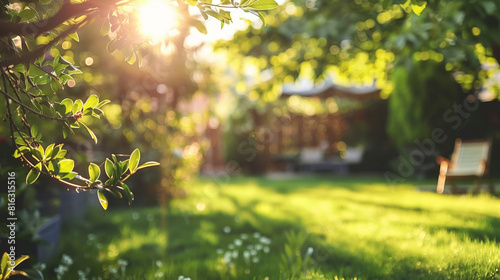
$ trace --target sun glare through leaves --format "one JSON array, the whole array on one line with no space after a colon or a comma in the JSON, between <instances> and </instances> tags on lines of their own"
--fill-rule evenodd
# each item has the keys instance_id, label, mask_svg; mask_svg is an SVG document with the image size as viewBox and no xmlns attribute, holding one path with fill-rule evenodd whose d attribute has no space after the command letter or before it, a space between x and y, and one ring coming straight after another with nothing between
<instances>
[{"instance_id":1,"label":"sun glare through leaves","mask_svg":"<svg viewBox=\"0 0 500 280\"><path fill-rule=\"evenodd\" d=\"M138 16L141 30L145 36L157 41L165 38L178 26L178 20L175 8L177 8L166 1L154 0L143 2L138 9Z\"/></svg>"}]
</instances>

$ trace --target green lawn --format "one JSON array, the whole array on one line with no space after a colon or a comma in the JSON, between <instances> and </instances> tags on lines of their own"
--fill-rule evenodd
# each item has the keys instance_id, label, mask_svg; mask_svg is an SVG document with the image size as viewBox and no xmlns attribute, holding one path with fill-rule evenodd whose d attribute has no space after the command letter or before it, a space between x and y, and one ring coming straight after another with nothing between
<instances>
[{"instance_id":1,"label":"green lawn","mask_svg":"<svg viewBox=\"0 0 500 280\"><path fill-rule=\"evenodd\" d=\"M287 270L280 267L281 257L285 252L285 232L307 232L307 238L300 251L304 256L309 246L314 250L303 279L332 279L336 277L350 279L500 279L500 251L498 241L500 237L500 199L486 195L472 196L455 196L416 191L412 184L388 186L383 179L365 178L305 177L283 180L275 180L260 178L232 178L222 185L209 178L199 179L188 186L188 197L174 201L170 209L142 208L133 205L128 208L114 208L112 204L109 211L92 211L85 222L76 226L65 224L61 251L70 256L73 261L61 279L123 279L177 279L181 276L198 279L274 279L287 278ZM53 270L54 263L45 272Z\"/></svg>"}]
</instances>

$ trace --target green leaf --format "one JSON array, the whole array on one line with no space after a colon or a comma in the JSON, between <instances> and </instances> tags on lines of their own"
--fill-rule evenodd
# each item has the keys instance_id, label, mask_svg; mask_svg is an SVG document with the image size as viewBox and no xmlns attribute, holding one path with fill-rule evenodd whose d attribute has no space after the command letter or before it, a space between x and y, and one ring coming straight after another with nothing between
<instances>
[{"instance_id":1,"label":"green leaf","mask_svg":"<svg viewBox=\"0 0 500 280\"><path fill-rule=\"evenodd\" d=\"M52 68L56 68L59 64L59 61L61 56L60 55L56 55L56 56L52 61L50 64L54 67Z\"/></svg>"},{"instance_id":2,"label":"green leaf","mask_svg":"<svg viewBox=\"0 0 500 280\"><path fill-rule=\"evenodd\" d=\"M121 172L121 166L120 161L119 163L118 161L114 163L113 176L113 177L118 179L121 178L122 173Z\"/></svg>"},{"instance_id":3,"label":"green leaf","mask_svg":"<svg viewBox=\"0 0 500 280\"><path fill-rule=\"evenodd\" d=\"M75 178L78 173L74 172L71 172L67 173L60 173L58 174L62 177L60 178L66 180L71 180Z\"/></svg>"},{"instance_id":4,"label":"green leaf","mask_svg":"<svg viewBox=\"0 0 500 280\"><path fill-rule=\"evenodd\" d=\"M77 32L75 32L73 33L68 35L68 36L77 42L79 42L79 36Z\"/></svg>"},{"instance_id":5,"label":"green leaf","mask_svg":"<svg viewBox=\"0 0 500 280\"><path fill-rule=\"evenodd\" d=\"M207 30L205 26L201 21L195 20L193 22L194 27L201 33L206 35L207 34Z\"/></svg>"},{"instance_id":6,"label":"green leaf","mask_svg":"<svg viewBox=\"0 0 500 280\"><path fill-rule=\"evenodd\" d=\"M19 12L18 16L21 20L23 22L30 21L36 18L37 14L34 10L30 9L26 9L20 12Z\"/></svg>"},{"instance_id":7,"label":"green leaf","mask_svg":"<svg viewBox=\"0 0 500 280\"><path fill-rule=\"evenodd\" d=\"M137 170L149 167L155 166L159 166L161 164L159 163L154 161L150 161L148 162L147 162L143 164L138 167L137 167L136 171Z\"/></svg>"},{"instance_id":8,"label":"green leaf","mask_svg":"<svg viewBox=\"0 0 500 280\"><path fill-rule=\"evenodd\" d=\"M90 135L93 140L94 140L95 144L99 143L98 142L97 138L93 131L85 124L82 122L77 122L84 126Z\"/></svg>"},{"instance_id":9,"label":"green leaf","mask_svg":"<svg viewBox=\"0 0 500 280\"><path fill-rule=\"evenodd\" d=\"M246 6L244 7L248 9L259 10L268 10L276 8L279 6L277 2L273 0L260 0Z\"/></svg>"},{"instance_id":10,"label":"green leaf","mask_svg":"<svg viewBox=\"0 0 500 280\"><path fill-rule=\"evenodd\" d=\"M43 110L38 99L32 99L30 100L33 105L37 110L41 111Z\"/></svg>"},{"instance_id":11,"label":"green leaf","mask_svg":"<svg viewBox=\"0 0 500 280\"><path fill-rule=\"evenodd\" d=\"M45 158L45 153L43 147L40 145L38 145L36 149L39 153L41 156L40 160L46 159Z\"/></svg>"},{"instance_id":12,"label":"green leaf","mask_svg":"<svg viewBox=\"0 0 500 280\"><path fill-rule=\"evenodd\" d=\"M245 10L248 12L258 17L262 22L264 26L266 23L263 12L250 10Z\"/></svg>"},{"instance_id":13,"label":"green leaf","mask_svg":"<svg viewBox=\"0 0 500 280\"><path fill-rule=\"evenodd\" d=\"M412 4L411 6L413 11L416 15L420 16L423 11L426 7L427 3L425 2L421 3L423 4L418 5Z\"/></svg>"},{"instance_id":14,"label":"green leaf","mask_svg":"<svg viewBox=\"0 0 500 280\"><path fill-rule=\"evenodd\" d=\"M58 168L60 173L69 173L73 170L74 166L74 161L70 159L64 159L58 162Z\"/></svg>"},{"instance_id":15,"label":"green leaf","mask_svg":"<svg viewBox=\"0 0 500 280\"><path fill-rule=\"evenodd\" d=\"M45 150L45 159L50 160L51 156L52 158L52 153L54 150L54 148L55 144L53 143L49 145Z\"/></svg>"},{"instance_id":16,"label":"green leaf","mask_svg":"<svg viewBox=\"0 0 500 280\"><path fill-rule=\"evenodd\" d=\"M136 59L135 53L132 53L131 56L126 59L127 62L131 65L133 65L135 63Z\"/></svg>"},{"instance_id":17,"label":"green leaf","mask_svg":"<svg viewBox=\"0 0 500 280\"><path fill-rule=\"evenodd\" d=\"M109 53L110 53L114 52L117 48L117 39L115 38L109 42L108 43L106 48Z\"/></svg>"},{"instance_id":18,"label":"green leaf","mask_svg":"<svg viewBox=\"0 0 500 280\"><path fill-rule=\"evenodd\" d=\"M109 20L105 20L102 25L100 31L101 36L105 36L109 33L111 28L111 24L110 24Z\"/></svg>"},{"instance_id":19,"label":"green leaf","mask_svg":"<svg viewBox=\"0 0 500 280\"><path fill-rule=\"evenodd\" d=\"M107 158L105 162L105 172L108 177L109 178L113 177L113 169L114 171L113 162L109 159Z\"/></svg>"},{"instance_id":20,"label":"green leaf","mask_svg":"<svg viewBox=\"0 0 500 280\"><path fill-rule=\"evenodd\" d=\"M15 143L20 146L25 146L27 145L25 141L25 139L24 139L20 136L16 136L15 139ZM26 140L28 140L27 138Z\"/></svg>"},{"instance_id":21,"label":"green leaf","mask_svg":"<svg viewBox=\"0 0 500 280\"><path fill-rule=\"evenodd\" d=\"M130 156L129 161L129 169L132 174L135 173L136 170L139 164L140 158L140 153L139 149L135 149Z\"/></svg>"},{"instance_id":22,"label":"green leaf","mask_svg":"<svg viewBox=\"0 0 500 280\"><path fill-rule=\"evenodd\" d=\"M67 153L67 150L61 148L56 152L58 153L54 155L53 158L56 159L60 158L64 158ZM55 153L55 150L54 151Z\"/></svg>"},{"instance_id":23,"label":"green leaf","mask_svg":"<svg viewBox=\"0 0 500 280\"><path fill-rule=\"evenodd\" d=\"M127 184L122 184L122 189L123 187L126 196L128 200L128 204L130 205L130 204L133 200L134 199L133 194L130 190L130 189Z\"/></svg>"},{"instance_id":24,"label":"green leaf","mask_svg":"<svg viewBox=\"0 0 500 280\"><path fill-rule=\"evenodd\" d=\"M50 84L51 88L54 92L58 92L62 90L63 89L62 85L57 79L53 78L51 78Z\"/></svg>"},{"instance_id":25,"label":"green leaf","mask_svg":"<svg viewBox=\"0 0 500 280\"><path fill-rule=\"evenodd\" d=\"M19 148L15 150L14 154L14 158L18 158L25 153L25 152L30 150L29 148L25 146L23 146L19 147Z\"/></svg>"},{"instance_id":26,"label":"green leaf","mask_svg":"<svg viewBox=\"0 0 500 280\"><path fill-rule=\"evenodd\" d=\"M187 1L189 5L194 6L196 6L198 4L198 0L185 0Z\"/></svg>"},{"instance_id":27,"label":"green leaf","mask_svg":"<svg viewBox=\"0 0 500 280\"><path fill-rule=\"evenodd\" d=\"M31 151L33 157L39 161L42 161L44 157L44 152L43 148L33 148L29 151Z\"/></svg>"},{"instance_id":28,"label":"green leaf","mask_svg":"<svg viewBox=\"0 0 500 280\"><path fill-rule=\"evenodd\" d=\"M20 263L29 258L29 256L25 255L23 255L19 257L14 261L14 265L11 268L13 269L9 269L8 262L10 261L10 257L8 255L6 251L2 257L1 264L1 276L0 274L2 280L10 277L12 272L13 272L15 267L17 267Z\"/></svg>"},{"instance_id":29,"label":"green leaf","mask_svg":"<svg viewBox=\"0 0 500 280\"><path fill-rule=\"evenodd\" d=\"M106 197L102 191L103 190L99 190L97 192L98 194L98 198L100 203L104 210L107 210L108 206L108 201Z\"/></svg>"},{"instance_id":30,"label":"green leaf","mask_svg":"<svg viewBox=\"0 0 500 280\"><path fill-rule=\"evenodd\" d=\"M266 22L264 16L262 12L257 12L258 17L260 18L264 26L265 24L266 26Z\"/></svg>"},{"instance_id":31,"label":"green leaf","mask_svg":"<svg viewBox=\"0 0 500 280\"><path fill-rule=\"evenodd\" d=\"M62 129L63 138L66 139L68 135L69 131L70 133L70 128L66 126L63 126Z\"/></svg>"},{"instance_id":32,"label":"green leaf","mask_svg":"<svg viewBox=\"0 0 500 280\"><path fill-rule=\"evenodd\" d=\"M116 197L121 199L122 197L123 199L123 195L117 190L119 189L113 188L106 188L106 190L110 192Z\"/></svg>"},{"instance_id":33,"label":"green leaf","mask_svg":"<svg viewBox=\"0 0 500 280\"><path fill-rule=\"evenodd\" d=\"M82 110L83 106L83 102L79 99L78 99L74 102L72 110L73 114L74 114Z\"/></svg>"},{"instance_id":34,"label":"green leaf","mask_svg":"<svg viewBox=\"0 0 500 280\"><path fill-rule=\"evenodd\" d=\"M30 170L26 178L26 183L29 185L33 184L38 178L41 172L40 173L41 167L41 163L38 163L35 167Z\"/></svg>"},{"instance_id":35,"label":"green leaf","mask_svg":"<svg viewBox=\"0 0 500 280\"><path fill-rule=\"evenodd\" d=\"M10 259L7 253L8 252L4 252L4 253L1 260L1 271L2 280L6 278L7 267L7 263Z\"/></svg>"},{"instance_id":36,"label":"green leaf","mask_svg":"<svg viewBox=\"0 0 500 280\"><path fill-rule=\"evenodd\" d=\"M26 269L22 270L26 273L26 277L31 280L43 280L43 274L39 271L35 269Z\"/></svg>"},{"instance_id":37,"label":"green leaf","mask_svg":"<svg viewBox=\"0 0 500 280\"><path fill-rule=\"evenodd\" d=\"M411 1L410 0L406 0L408 1L405 1L405 3L401 3L400 6L404 9L402 10L406 10L411 4Z\"/></svg>"},{"instance_id":38,"label":"green leaf","mask_svg":"<svg viewBox=\"0 0 500 280\"><path fill-rule=\"evenodd\" d=\"M18 266L20 263L30 258L28 257L30 256L25 255L21 255L21 256L16 258L14 267Z\"/></svg>"},{"instance_id":39,"label":"green leaf","mask_svg":"<svg viewBox=\"0 0 500 280\"><path fill-rule=\"evenodd\" d=\"M102 110L98 108L94 108L93 111L93 116L99 118L101 118L99 117L104 115L104 114L103 110Z\"/></svg>"},{"instance_id":40,"label":"green leaf","mask_svg":"<svg viewBox=\"0 0 500 280\"><path fill-rule=\"evenodd\" d=\"M101 172L100 167L94 163L90 163L88 168L89 172L89 180L92 182L96 181L99 177Z\"/></svg>"},{"instance_id":41,"label":"green leaf","mask_svg":"<svg viewBox=\"0 0 500 280\"><path fill-rule=\"evenodd\" d=\"M224 18L222 15L221 15L216 11L209 9L208 8L205 12L209 15L223 22Z\"/></svg>"},{"instance_id":42,"label":"green leaf","mask_svg":"<svg viewBox=\"0 0 500 280\"><path fill-rule=\"evenodd\" d=\"M119 171L120 175L126 174L125 173L128 169L129 160L127 158L127 160L120 162L119 163L120 170Z\"/></svg>"},{"instance_id":43,"label":"green leaf","mask_svg":"<svg viewBox=\"0 0 500 280\"><path fill-rule=\"evenodd\" d=\"M65 114L67 114L71 112L72 112L73 106L73 101L71 99L67 98L66 98L62 100L60 104L64 105L66 109L65 112Z\"/></svg>"},{"instance_id":44,"label":"green leaf","mask_svg":"<svg viewBox=\"0 0 500 280\"><path fill-rule=\"evenodd\" d=\"M98 104L99 100L98 96L96 95L91 95L87 100L84 105L83 108L83 113L86 114L87 109L92 109ZM92 112L92 110L89 111Z\"/></svg>"},{"instance_id":45,"label":"green leaf","mask_svg":"<svg viewBox=\"0 0 500 280\"><path fill-rule=\"evenodd\" d=\"M25 68L24 64L18 64L16 65L12 68L11 69L12 71L21 72L19 73L24 73L26 72L26 68Z\"/></svg>"},{"instance_id":46,"label":"green leaf","mask_svg":"<svg viewBox=\"0 0 500 280\"><path fill-rule=\"evenodd\" d=\"M143 58L141 52L139 51L137 51L135 52L139 68L140 67L141 67L143 62Z\"/></svg>"},{"instance_id":47,"label":"green leaf","mask_svg":"<svg viewBox=\"0 0 500 280\"><path fill-rule=\"evenodd\" d=\"M57 174L58 172L57 168L58 168L57 162L56 160L52 160L48 162L45 166L48 172L52 174L54 173Z\"/></svg>"},{"instance_id":48,"label":"green leaf","mask_svg":"<svg viewBox=\"0 0 500 280\"><path fill-rule=\"evenodd\" d=\"M105 105L111 102L110 100L106 99L104 100L103 100L96 105L95 108L99 109L100 108L101 108Z\"/></svg>"},{"instance_id":49,"label":"green leaf","mask_svg":"<svg viewBox=\"0 0 500 280\"><path fill-rule=\"evenodd\" d=\"M36 138L36 137L38 134L38 129L36 125L32 125L30 129L32 136Z\"/></svg>"},{"instance_id":50,"label":"green leaf","mask_svg":"<svg viewBox=\"0 0 500 280\"><path fill-rule=\"evenodd\" d=\"M199 10L204 19L207 20L208 19L208 15L207 14L203 9L199 7Z\"/></svg>"},{"instance_id":51,"label":"green leaf","mask_svg":"<svg viewBox=\"0 0 500 280\"><path fill-rule=\"evenodd\" d=\"M70 127L73 128L80 128L80 123L79 122L75 122L71 124Z\"/></svg>"}]
</instances>

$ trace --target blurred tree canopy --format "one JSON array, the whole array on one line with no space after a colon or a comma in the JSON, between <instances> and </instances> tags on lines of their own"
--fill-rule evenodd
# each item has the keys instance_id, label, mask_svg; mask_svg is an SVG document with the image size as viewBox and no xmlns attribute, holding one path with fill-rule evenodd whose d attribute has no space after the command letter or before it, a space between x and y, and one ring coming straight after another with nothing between
<instances>
[{"instance_id":1,"label":"blurred tree canopy","mask_svg":"<svg viewBox=\"0 0 500 280\"><path fill-rule=\"evenodd\" d=\"M107 44L100 46L123 61L141 66L152 39L148 37L151 31L163 27L161 21L148 26L149 30L144 30L144 21L152 17L157 20L162 19L162 14L155 14L155 9L162 5L168 8L161 13L174 12L178 25L168 30L168 34L175 34L166 39L165 48L170 48L171 58L163 63L157 63L151 73L160 74L165 67L170 67L162 81L169 87L158 91L159 81L153 76L156 92L171 90L172 104L161 108L163 124L166 120L177 121L180 117L176 115L178 98L186 92L194 92L187 63L184 41L192 27L205 34L206 29L200 19L212 17L220 21L222 26L231 22L232 18L227 9L240 9L262 18L261 11L275 8L278 4L273 0L253 0L236 3L225 1L215 4L210 1L156 1L85 1L77 0L5 1L0 5L0 64L2 68L0 112L9 125L1 130L11 138L15 150L14 157L18 158L30 168L25 183L32 184L38 180L40 174L45 174L70 187L81 190L97 189L98 198L105 210L109 206L105 193L132 201L133 195L125 181L138 170L159 164L153 161L140 165L141 154L138 149L127 155L112 155L98 163L88 162L84 169L70 157L81 158L83 152L69 153L59 136L80 139L81 130L97 144L98 138L92 127L99 123L105 111L111 111L104 106L111 102L103 97L107 95L99 92L99 87L87 88L77 94L81 99L65 95L65 89L75 87L78 74L82 73L75 62L83 62L88 66L93 64L93 57L75 47L83 30L97 21L99 27L94 29L94 36L99 33ZM124 115L131 116L128 122L129 129L139 122L138 128L151 121L146 127L155 131L157 115L153 116L154 122L147 114L149 105L145 99L140 107L135 107L129 100L129 111ZM145 75L132 75L128 72L122 77L112 77L118 84L113 85L124 95L113 96L119 101L125 101L128 79L145 82ZM83 80L94 85L111 85L94 80L106 76L104 66L99 74L84 73ZM130 130L123 132L131 142L135 140L129 135L140 131ZM154 134L150 132L144 134L147 141L154 142ZM178 171L178 166L167 164L169 172ZM193 14L187 10L189 5L197 8L198 14ZM164 129L162 134L179 135L175 131ZM156 4L146 12L141 11L150 2ZM186 122L180 122L172 127L181 128ZM115 115L110 117L117 123L120 116ZM112 106L115 113L122 110ZM85 60L78 60L81 53ZM143 94L144 90L134 93Z\"/></svg>"},{"instance_id":2,"label":"blurred tree canopy","mask_svg":"<svg viewBox=\"0 0 500 280\"><path fill-rule=\"evenodd\" d=\"M346 85L374 85L381 89L381 98L388 98L391 94L389 118L394 120L387 131L395 138L401 137L406 140L396 144L400 146L417 137L429 137L426 133L436 120L428 122L429 118L425 113L416 113L409 119L397 120L411 108L419 107L418 111L424 110L429 104L433 104L434 118L457 101L457 95L465 99L466 94L475 94L484 86L484 82L497 71L500 58L500 5L497 1L487 0L461 1L396 1L366 0L342 1L307 0L303 1L291 1L265 16L267 26L256 24L237 34L234 40L240 44L222 43L217 46L229 50L231 55L241 59L232 59L235 69L248 78L248 63L253 65L252 79L260 81L250 85L249 92L264 101L275 100L281 92L280 84L293 82L300 77L313 80L321 80L332 76L336 83ZM489 88L499 97L498 87ZM404 97L395 97L405 92L412 92ZM465 94L456 95L458 90ZM407 136L401 134L409 130ZM437 83L441 85L433 87Z\"/></svg>"}]
</instances>

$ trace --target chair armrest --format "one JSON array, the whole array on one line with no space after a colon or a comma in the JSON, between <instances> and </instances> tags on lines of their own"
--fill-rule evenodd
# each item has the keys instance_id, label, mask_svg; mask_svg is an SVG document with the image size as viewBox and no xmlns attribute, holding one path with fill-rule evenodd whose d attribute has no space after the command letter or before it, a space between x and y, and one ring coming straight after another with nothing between
<instances>
[{"instance_id":1,"label":"chair armrest","mask_svg":"<svg viewBox=\"0 0 500 280\"><path fill-rule=\"evenodd\" d=\"M447 162L449 165L450 161L450 160L446 158L441 156L437 156L436 159L437 164L442 164L443 162Z\"/></svg>"}]
</instances>

